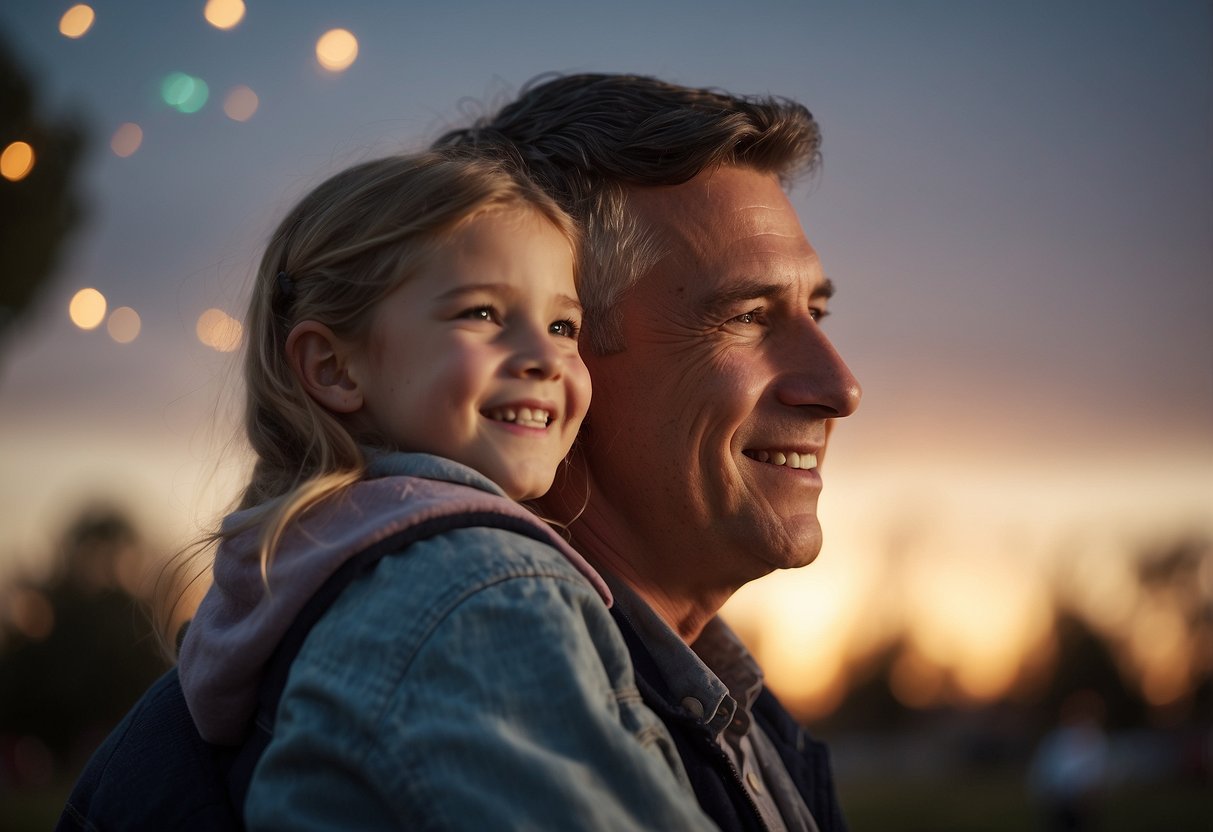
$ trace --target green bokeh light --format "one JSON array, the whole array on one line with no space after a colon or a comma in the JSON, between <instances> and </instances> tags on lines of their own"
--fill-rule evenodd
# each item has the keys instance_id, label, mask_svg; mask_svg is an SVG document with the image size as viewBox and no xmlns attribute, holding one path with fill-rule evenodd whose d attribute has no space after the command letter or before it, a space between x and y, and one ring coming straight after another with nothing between
<instances>
[{"instance_id":1,"label":"green bokeh light","mask_svg":"<svg viewBox=\"0 0 1213 832\"><path fill-rule=\"evenodd\" d=\"M161 96L165 103L183 113L195 113L203 107L209 98L209 88L203 80L181 72L172 72L164 78L161 85Z\"/></svg>"}]
</instances>

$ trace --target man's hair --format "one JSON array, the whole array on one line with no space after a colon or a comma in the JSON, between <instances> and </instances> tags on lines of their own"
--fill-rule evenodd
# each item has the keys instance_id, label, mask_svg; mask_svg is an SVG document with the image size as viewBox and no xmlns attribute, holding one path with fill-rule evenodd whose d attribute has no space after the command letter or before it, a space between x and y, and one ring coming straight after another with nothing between
<instances>
[{"instance_id":1,"label":"man's hair","mask_svg":"<svg viewBox=\"0 0 1213 832\"><path fill-rule=\"evenodd\" d=\"M658 262L663 252L654 230L640 226L626 206L630 188L680 185L706 170L730 164L774 175L786 186L799 175L814 170L820 158L820 131L810 112L801 104L782 98L735 96L718 90L685 87L641 75L581 74L560 77L542 76L532 80L512 103L464 128L445 133L434 146L493 147L517 157L536 181L582 224L586 236L579 294L586 311L587 346L600 355L624 349L617 308L620 297Z\"/></svg>"}]
</instances>

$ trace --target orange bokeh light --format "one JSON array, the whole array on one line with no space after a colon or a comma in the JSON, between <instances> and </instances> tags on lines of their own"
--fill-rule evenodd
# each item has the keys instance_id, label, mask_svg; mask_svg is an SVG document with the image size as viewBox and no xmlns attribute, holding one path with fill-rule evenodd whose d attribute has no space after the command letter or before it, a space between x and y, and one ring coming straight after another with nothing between
<instances>
[{"instance_id":1,"label":"orange bokeh light","mask_svg":"<svg viewBox=\"0 0 1213 832\"><path fill-rule=\"evenodd\" d=\"M201 343L219 352L232 352L239 348L243 334L243 327L240 322L221 309L211 308L203 312L199 317L196 324L196 335Z\"/></svg>"},{"instance_id":2,"label":"orange bokeh light","mask_svg":"<svg viewBox=\"0 0 1213 832\"><path fill-rule=\"evenodd\" d=\"M244 122L250 119L256 112L259 106L259 99L256 93L249 87L242 85L238 85L230 90L224 100L223 107L225 114L234 121Z\"/></svg>"},{"instance_id":3,"label":"orange bokeh light","mask_svg":"<svg viewBox=\"0 0 1213 832\"><path fill-rule=\"evenodd\" d=\"M217 28L223 30L234 28L244 17L246 10L245 4L240 0L208 0L204 9L204 17L208 23Z\"/></svg>"},{"instance_id":4,"label":"orange bokeh light","mask_svg":"<svg viewBox=\"0 0 1213 832\"><path fill-rule=\"evenodd\" d=\"M66 37L76 39L81 37L88 32L95 20L94 10L86 4L78 4L67 10L60 19L59 26L60 33Z\"/></svg>"},{"instance_id":5,"label":"orange bokeh light","mask_svg":"<svg viewBox=\"0 0 1213 832\"><path fill-rule=\"evenodd\" d=\"M115 155L124 158L131 156L140 148L143 138L143 131L138 124L128 122L123 124L116 130L111 139L110 146Z\"/></svg>"},{"instance_id":6,"label":"orange bokeh light","mask_svg":"<svg viewBox=\"0 0 1213 832\"><path fill-rule=\"evenodd\" d=\"M130 343L138 336L141 330L141 318L133 308L123 306L116 309L111 313L106 323L108 333L115 342L122 344Z\"/></svg>"},{"instance_id":7,"label":"orange bokeh light","mask_svg":"<svg viewBox=\"0 0 1213 832\"><path fill-rule=\"evenodd\" d=\"M33 168L35 161L35 156L32 146L23 141L16 141L8 145L0 156L0 175L11 181L18 181L26 177Z\"/></svg>"},{"instance_id":8,"label":"orange bokeh light","mask_svg":"<svg viewBox=\"0 0 1213 832\"><path fill-rule=\"evenodd\" d=\"M75 293L69 304L69 317L76 326L84 330L92 330L101 324L105 317L107 302L103 294L94 288L89 287L82 289Z\"/></svg>"},{"instance_id":9,"label":"orange bokeh light","mask_svg":"<svg viewBox=\"0 0 1213 832\"><path fill-rule=\"evenodd\" d=\"M343 71L353 64L358 55L359 47L356 37L349 30L339 28L328 31L319 38L316 45L316 57L321 66L327 70L334 72Z\"/></svg>"}]
</instances>

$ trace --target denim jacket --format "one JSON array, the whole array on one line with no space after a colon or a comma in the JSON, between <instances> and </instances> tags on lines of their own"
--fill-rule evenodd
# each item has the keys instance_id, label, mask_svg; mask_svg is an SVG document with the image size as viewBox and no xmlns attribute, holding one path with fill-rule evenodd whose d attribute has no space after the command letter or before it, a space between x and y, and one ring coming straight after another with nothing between
<instances>
[{"instance_id":1,"label":"denim jacket","mask_svg":"<svg viewBox=\"0 0 1213 832\"><path fill-rule=\"evenodd\" d=\"M347 588L313 630L291 667L272 741L254 772L245 809L249 829L713 829L695 800L671 737L637 691L629 654L604 601L610 595L593 572L575 553L500 528L462 528L414 544ZM354 498L286 538L270 572L270 603L265 600L252 552L220 552L214 586L191 627L182 654L182 681L194 718L217 736L247 720L247 685L257 686L258 656L272 652L279 619L268 607L291 600L289 589L274 577L294 574L290 567L349 538L348 528L370 528L401 511L399 503L425 502L425 480L457 484L473 502L498 500L503 511L518 510L491 481L454 462L421 454L393 454L374 459L370 476L395 489L397 506ZM243 569L220 572L224 562L242 562Z\"/></svg>"}]
</instances>

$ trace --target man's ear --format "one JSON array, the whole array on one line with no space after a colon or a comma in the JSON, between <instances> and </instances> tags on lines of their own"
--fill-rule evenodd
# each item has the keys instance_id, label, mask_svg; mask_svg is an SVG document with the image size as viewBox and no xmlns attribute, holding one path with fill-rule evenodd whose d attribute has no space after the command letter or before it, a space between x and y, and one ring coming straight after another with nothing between
<instances>
[{"instance_id":1,"label":"man's ear","mask_svg":"<svg viewBox=\"0 0 1213 832\"><path fill-rule=\"evenodd\" d=\"M363 405L363 396L355 379L351 376L349 364L353 351L351 345L334 334L330 328L316 321L307 320L296 324L287 337L285 351L290 367L310 397L330 412L346 414L358 411Z\"/></svg>"}]
</instances>

